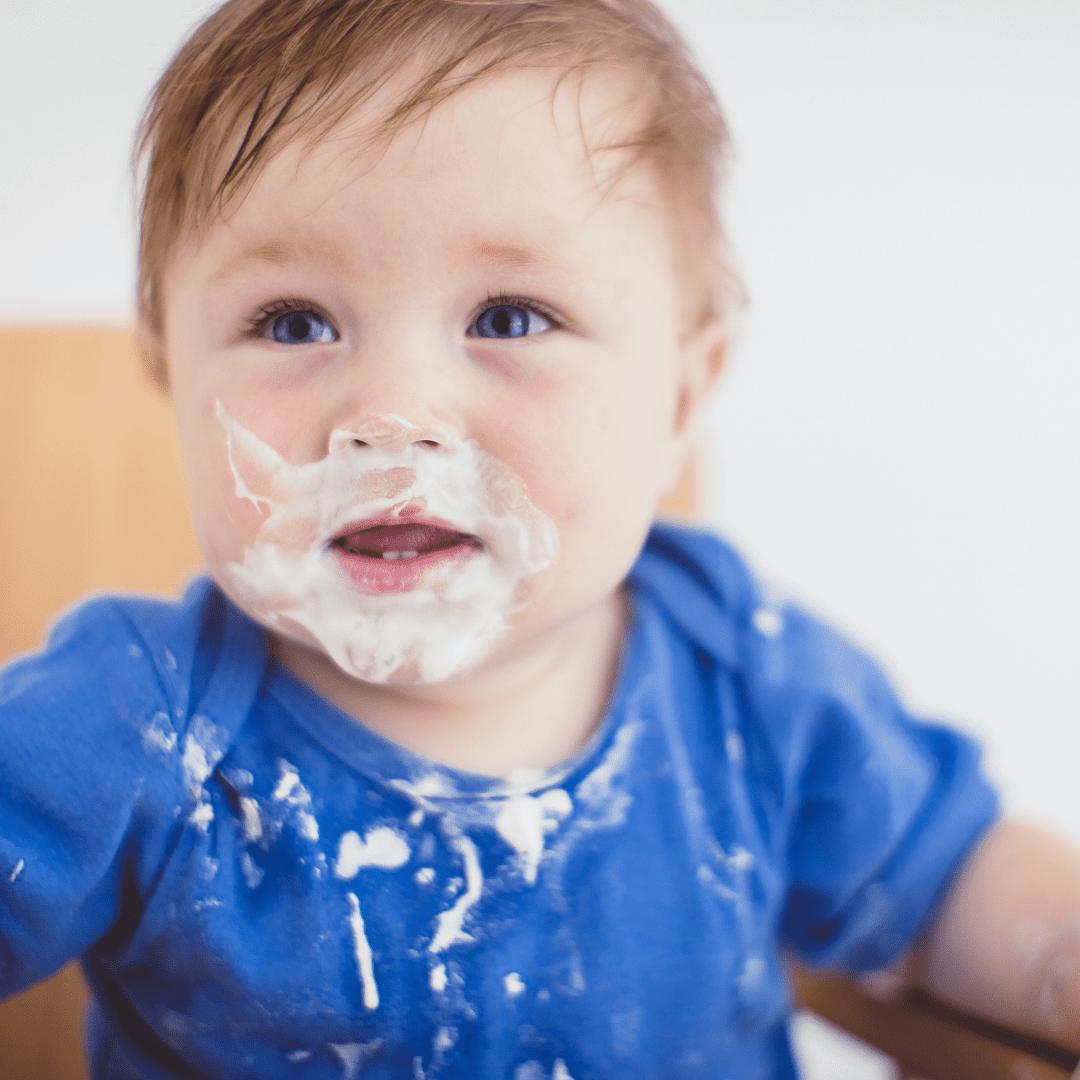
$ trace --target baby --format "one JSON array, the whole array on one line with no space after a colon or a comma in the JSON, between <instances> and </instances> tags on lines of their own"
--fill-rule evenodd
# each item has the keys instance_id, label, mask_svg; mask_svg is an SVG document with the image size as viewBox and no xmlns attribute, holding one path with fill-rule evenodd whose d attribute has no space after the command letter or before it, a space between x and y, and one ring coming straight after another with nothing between
<instances>
[{"instance_id":1,"label":"baby","mask_svg":"<svg viewBox=\"0 0 1080 1080\"><path fill-rule=\"evenodd\" d=\"M698 409L720 370L739 294L713 200L728 146L718 106L675 32L646 0L231 0L193 34L159 83L144 123L139 335L150 370L174 400L195 525L208 570L177 603L111 597L88 602L60 621L45 649L0 673L0 990L11 994L80 955L95 995L89 1038L95 1078L443 1078L517 1080L793 1077L783 949L811 963L864 972L888 967L963 1006L1080 1047L1080 858L1050 836L998 821L976 748L959 734L908 718L874 665L800 610L769 600L730 549L704 532L652 524L659 500L681 472Z\"/></svg>"}]
</instances>

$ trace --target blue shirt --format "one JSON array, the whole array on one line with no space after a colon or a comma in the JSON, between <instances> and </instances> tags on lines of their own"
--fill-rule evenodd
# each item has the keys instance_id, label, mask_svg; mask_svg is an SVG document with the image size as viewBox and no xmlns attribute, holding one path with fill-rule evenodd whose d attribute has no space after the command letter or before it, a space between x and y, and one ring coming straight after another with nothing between
<instances>
[{"instance_id":1,"label":"blue shirt","mask_svg":"<svg viewBox=\"0 0 1080 1080\"><path fill-rule=\"evenodd\" d=\"M628 580L634 613L609 711L587 746L558 768L501 781L444 767L394 744L348 717L268 658L266 634L202 578L176 603L130 598L94 598L61 620L43 652L19 659L0 672L0 993L14 993L80 954L96 998L90 1045L95 1078L439 1078L443 1080L581 1080L694 1077L770 1080L792 1077L782 946L812 963L863 971L887 964L914 940L965 854L992 822L997 808L969 739L908 717L875 665L797 608L769 606L735 553L708 534L657 525Z\"/></svg>"}]
</instances>

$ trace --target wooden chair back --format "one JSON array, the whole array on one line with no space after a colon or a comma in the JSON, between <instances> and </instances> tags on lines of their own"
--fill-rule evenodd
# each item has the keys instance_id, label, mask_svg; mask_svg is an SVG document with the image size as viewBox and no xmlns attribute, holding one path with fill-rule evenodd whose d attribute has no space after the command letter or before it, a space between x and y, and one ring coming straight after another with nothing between
<instances>
[{"instance_id":1,"label":"wooden chair back","mask_svg":"<svg viewBox=\"0 0 1080 1080\"><path fill-rule=\"evenodd\" d=\"M1062 1047L947 1006L924 992L913 988L885 1000L869 992L850 978L813 972L794 966L791 971L798 1004L896 1060L902 1078L913 1080L1068 1080L1079 1061L1077 1054Z\"/></svg>"},{"instance_id":2,"label":"wooden chair back","mask_svg":"<svg viewBox=\"0 0 1080 1080\"><path fill-rule=\"evenodd\" d=\"M134 590L170 593L201 562L187 512L183 474L169 402L142 375L131 332L98 328L0 328L0 660L37 645L56 614L92 590ZM7 1080L78 1080L85 1076L80 1021L87 993L77 968L70 966L52 979L0 1005L0 1076Z\"/></svg>"},{"instance_id":3,"label":"wooden chair back","mask_svg":"<svg viewBox=\"0 0 1080 1080\"><path fill-rule=\"evenodd\" d=\"M92 590L138 590L170 594L201 563L188 515L182 467L169 402L142 376L131 332L97 328L0 328L0 659L36 646L55 614ZM854 982L794 971L800 1003L898 1059L906 1074L933 1080L1059 1080L1068 1076L1076 1056L962 1015L915 994L888 1005L862 992ZM79 1080L86 1075L79 1022L87 994L77 968L71 965L55 977L0 1005L0 1076L5 1080ZM685 517L692 513L694 499L689 472L663 511Z\"/></svg>"}]
</instances>

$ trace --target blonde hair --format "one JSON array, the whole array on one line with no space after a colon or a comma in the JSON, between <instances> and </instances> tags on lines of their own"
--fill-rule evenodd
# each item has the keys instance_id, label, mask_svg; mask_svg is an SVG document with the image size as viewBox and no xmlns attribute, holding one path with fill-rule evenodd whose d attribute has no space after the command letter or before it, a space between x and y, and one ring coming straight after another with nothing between
<instances>
[{"instance_id":1,"label":"blonde hair","mask_svg":"<svg viewBox=\"0 0 1080 1080\"><path fill-rule=\"evenodd\" d=\"M630 74L642 92L643 123L622 146L658 168L671 202L681 260L692 267L702 294L696 317L727 316L741 302L742 290L731 262L718 208L718 190L725 173L731 143L718 103L680 35L649 0L230 0L198 27L184 43L156 85L140 126L134 157L141 190L137 317L143 334L159 340L163 326L160 282L175 244L186 235L197 235L253 182L274 153L301 135L316 141L402 71L420 71L378 128L387 138L422 110L436 106L463 86L508 67L549 67L568 73L611 64ZM159 348L143 352L152 378L166 386L165 361Z\"/></svg>"}]
</instances>

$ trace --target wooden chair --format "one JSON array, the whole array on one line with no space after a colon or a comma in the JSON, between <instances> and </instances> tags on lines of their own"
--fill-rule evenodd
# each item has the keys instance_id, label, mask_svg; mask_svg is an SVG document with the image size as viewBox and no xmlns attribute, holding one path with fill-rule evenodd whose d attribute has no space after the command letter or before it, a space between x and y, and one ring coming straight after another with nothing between
<instances>
[{"instance_id":1,"label":"wooden chair","mask_svg":"<svg viewBox=\"0 0 1080 1080\"><path fill-rule=\"evenodd\" d=\"M200 562L185 503L184 482L169 402L149 385L138 366L131 333L116 330L75 328L1 328L0 333L0 659L36 646L54 615L86 593L106 589L171 592ZM80 1019L88 995L77 967L71 966L52 979L0 1005L0 1079L5 1080L78 1080L85 1076Z\"/></svg>"},{"instance_id":2,"label":"wooden chair","mask_svg":"<svg viewBox=\"0 0 1080 1080\"><path fill-rule=\"evenodd\" d=\"M183 476L169 403L142 377L130 332L102 329L0 328L0 659L35 646L55 613L90 591L108 589L171 592L200 562L187 512ZM933 1080L1065 1080L1076 1062L1077 1055L952 1010L915 991L886 1003L863 991L855 982L794 969L793 978L800 1004L898 1059L904 1075ZM0 1080L79 1080L86 1075L79 1028L87 993L77 968L71 965L54 978L0 1005ZM694 502L688 475L666 510L686 515Z\"/></svg>"},{"instance_id":3,"label":"wooden chair","mask_svg":"<svg viewBox=\"0 0 1080 1080\"><path fill-rule=\"evenodd\" d=\"M855 980L837 976L826 976L793 966L792 977L799 1005L897 1060L901 1078L925 1080L1067 1080L1078 1063L1078 1054L1062 1047L947 1006L919 989L910 989L886 1000L866 991Z\"/></svg>"}]
</instances>

